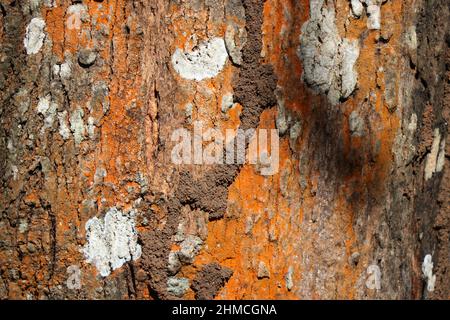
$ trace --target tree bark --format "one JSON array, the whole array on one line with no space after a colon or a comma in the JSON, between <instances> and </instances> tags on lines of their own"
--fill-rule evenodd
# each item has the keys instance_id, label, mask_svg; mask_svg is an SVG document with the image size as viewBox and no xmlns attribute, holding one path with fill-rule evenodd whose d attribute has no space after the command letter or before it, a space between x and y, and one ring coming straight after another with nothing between
<instances>
[{"instance_id":1,"label":"tree bark","mask_svg":"<svg viewBox=\"0 0 450 320\"><path fill-rule=\"evenodd\" d=\"M0 3L0 165L1 179L0 224L0 299L447 299L449 295L449 183L447 130L450 95L450 2L438 0L127 0L28 0L24 1L4 0ZM259 164L175 164L173 133L182 128L192 133L199 120L205 129L277 129L279 134L279 169L272 175L262 175ZM248 154L252 144L244 144Z\"/></svg>"}]
</instances>

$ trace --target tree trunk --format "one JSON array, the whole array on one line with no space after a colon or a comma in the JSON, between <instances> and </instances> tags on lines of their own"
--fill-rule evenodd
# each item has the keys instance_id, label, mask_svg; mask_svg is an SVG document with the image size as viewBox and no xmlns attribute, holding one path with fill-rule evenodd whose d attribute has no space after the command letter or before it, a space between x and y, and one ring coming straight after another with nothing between
<instances>
[{"instance_id":1,"label":"tree trunk","mask_svg":"<svg viewBox=\"0 0 450 320\"><path fill-rule=\"evenodd\" d=\"M0 298L5 299L359 299L436 299L449 297L449 183L447 131L450 96L450 2L446 0L99 0L2 0L0 6L0 145L1 169L0 234ZM279 143L266 150L273 161L278 153L279 163L274 172L264 174L265 163L249 163L255 141L243 143L249 161L210 164L193 160L180 164L174 161L175 133L193 133L200 124L225 135L227 129L278 129ZM212 145L203 136L202 150ZM258 157L263 153L260 139Z\"/></svg>"}]
</instances>

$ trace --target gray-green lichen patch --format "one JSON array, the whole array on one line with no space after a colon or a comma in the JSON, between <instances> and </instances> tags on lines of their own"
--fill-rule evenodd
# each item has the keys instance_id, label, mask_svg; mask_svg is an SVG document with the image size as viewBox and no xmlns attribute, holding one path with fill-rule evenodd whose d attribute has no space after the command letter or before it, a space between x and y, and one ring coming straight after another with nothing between
<instances>
[{"instance_id":1,"label":"gray-green lichen patch","mask_svg":"<svg viewBox=\"0 0 450 320\"><path fill-rule=\"evenodd\" d=\"M182 297L186 292L189 288L189 281L187 278L183 278L169 277L167 281L167 291L171 294L175 295L177 297Z\"/></svg>"},{"instance_id":2,"label":"gray-green lichen patch","mask_svg":"<svg viewBox=\"0 0 450 320\"><path fill-rule=\"evenodd\" d=\"M335 21L335 8L330 5L324 4L324 0L315 0L310 2L310 18L302 27L302 32L300 38L300 46L298 50L298 54L303 63L304 68L303 79L317 94L323 94L327 95L329 101L334 105L338 104L340 100L344 99L350 96L356 87L357 83L357 73L355 69L355 65L359 55L359 46L357 40L344 39L340 37Z\"/></svg>"},{"instance_id":3,"label":"gray-green lichen patch","mask_svg":"<svg viewBox=\"0 0 450 320\"><path fill-rule=\"evenodd\" d=\"M46 7L51 8L56 7L56 0L29 0L27 1L21 1L22 11L25 15L26 14L30 12L35 13L40 11L42 4Z\"/></svg>"},{"instance_id":4,"label":"gray-green lichen patch","mask_svg":"<svg viewBox=\"0 0 450 320\"><path fill-rule=\"evenodd\" d=\"M276 121L276 127L278 130L280 135L282 136L286 134L291 127L295 122L294 118L286 107L285 101L284 99L283 88L278 86L276 92L275 90L276 100L277 98L278 111Z\"/></svg>"},{"instance_id":5,"label":"gray-green lichen patch","mask_svg":"<svg viewBox=\"0 0 450 320\"><path fill-rule=\"evenodd\" d=\"M178 256L178 252L173 252L173 251L169 253L168 262L168 266L167 268L170 274L173 275L177 273L180 269L181 267L181 263Z\"/></svg>"},{"instance_id":6,"label":"gray-green lichen patch","mask_svg":"<svg viewBox=\"0 0 450 320\"><path fill-rule=\"evenodd\" d=\"M225 34L225 42L226 48L231 59L234 64L238 65L242 65L242 53L241 51L246 41L246 33L244 28L240 28L235 23L230 23L227 27Z\"/></svg>"},{"instance_id":7,"label":"gray-green lichen patch","mask_svg":"<svg viewBox=\"0 0 450 320\"><path fill-rule=\"evenodd\" d=\"M189 235L182 241L180 245L180 249L178 253L179 260L183 263L189 264L192 263L196 255L197 255L200 250L203 243L203 242L199 237L191 235Z\"/></svg>"},{"instance_id":8,"label":"gray-green lichen patch","mask_svg":"<svg viewBox=\"0 0 450 320\"><path fill-rule=\"evenodd\" d=\"M266 265L263 261L260 261L258 265L257 274L257 278L260 279L266 278L270 278L270 272Z\"/></svg>"},{"instance_id":9,"label":"gray-green lichen patch","mask_svg":"<svg viewBox=\"0 0 450 320\"><path fill-rule=\"evenodd\" d=\"M70 126L71 130L73 133L76 144L80 144L83 139L84 141L85 133L85 129L83 120L84 112L81 108L78 108L71 114L70 119Z\"/></svg>"},{"instance_id":10,"label":"gray-green lichen patch","mask_svg":"<svg viewBox=\"0 0 450 320\"><path fill-rule=\"evenodd\" d=\"M350 114L349 119L349 128L351 135L357 137L361 137L364 135L365 131L365 125L364 120L357 111L354 111Z\"/></svg>"},{"instance_id":11,"label":"gray-green lichen patch","mask_svg":"<svg viewBox=\"0 0 450 320\"><path fill-rule=\"evenodd\" d=\"M109 275L111 271L118 269L125 263L129 261L138 259L141 255L141 246L137 243L138 237L137 231L135 227L135 218L136 212L133 210L127 213L125 213L113 207L108 211L103 219L95 217L89 220L85 225L87 242L83 250L87 262L93 264L97 269L101 276L105 277Z\"/></svg>"}]
</instances>

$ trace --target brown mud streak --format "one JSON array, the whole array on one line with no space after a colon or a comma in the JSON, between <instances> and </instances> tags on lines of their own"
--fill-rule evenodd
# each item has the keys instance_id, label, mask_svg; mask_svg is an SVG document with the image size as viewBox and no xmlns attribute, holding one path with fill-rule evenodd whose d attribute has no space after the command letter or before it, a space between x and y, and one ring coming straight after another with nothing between
<instances>
[{"instance_id":1,"label":"brown mud streak","mask_svg":"<svg viewBox=\"0 0 450 320\"><path fill-rule=\"evenodd\" d=\"M165 206L167 214L167 222L162 230L142 235L141 239L144 245L143 256L143 266L150 275L149 290L154 298L161 299L174 297L167 293L167 263L170 250L172 237L176 232L181 209L184 205L188 205L193 209L200 209L209 213L210 220L219 219L223 217L227 208L228 189L240 172L242 165L219 165L214 167L195 180L191 173L185 169L179 173L177 188L174 192L174 196L160 205ZM243 106L240 129L257 128L262 111L277 104L274 92L277 84L277 79L272 66L261 64L263 9L265 0L243 0L243 5L245 9L246 27L248 36L246 44L242 50L243 58L242 66L233 80L233 85L235 101ZM219 287L213 282L204 283L201 291L214 292L213 297L225 283L225 279ZM204 296L201 294L196 295L200 298ZM205 287L211 287L208 291Z\"/></svg>"},{"instance_id":2,"label":"brown mud streak","mask_svg":"<svg viewBox=\"0 0 450 320\"><path fill-rule=\"evenodd\" d=\"M196 299L201 300L212 300L217 294L224 284L232 277L233 271L229 268L220 266L218 263L212 263L204 266L197 274L193 282L192 287L196 294Z\"/></svg>"},{"instance_id":3,"label":"brown mud streak","mask_svg":"<svg viewBox=\"0 0 450 320\"><path fill-rule=\"evenodd\" d=\"M233 86L235 101L244 107L240 119L240 129L246 130L252 128L257 128L263 110L276 104L276 98L274 92L276 88L277 79L272 66L261 64L260 59L262 47L262 38L263 8L265 0L244 0L243 5L245 10L248 39L242 51L243 57L243 64L233 80ZM241 169L242 165L222 165L215 167L198 180L194 180L188 171L182 172L180 178L180 186L177 193L182 204L188 204L194 209L201 209L209 213L210 219L218 219L223 217L227 208L228 188L234 181Z\"/></svg>"}]
</instances>

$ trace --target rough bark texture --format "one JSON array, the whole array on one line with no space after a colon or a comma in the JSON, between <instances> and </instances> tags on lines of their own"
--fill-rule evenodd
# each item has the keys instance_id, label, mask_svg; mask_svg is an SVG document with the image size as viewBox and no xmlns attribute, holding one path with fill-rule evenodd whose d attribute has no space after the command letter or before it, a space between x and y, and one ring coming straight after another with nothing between
<instances>
[{"instance_id":1,"label":"rough bark texture","mask_svg":"<svg viewBox=\"0 0 450 320\"><path fill-rule=\"evenodd\" d=\"M1 0L0 9L0 164L1 182L0 221L0 299L345 299L449 299L449 145L446 141L450 114L450 1L444 0L135 0ZM172 133L179 128L191 129L196 120L220 129L277 128L281 136L279 173L264 177L254 165L176 165L171 161ZM194 68L196 52L205 59L201 72ZM375 269L379 271L379 284L372 286Z\"/></svg>"}]
</instances>

